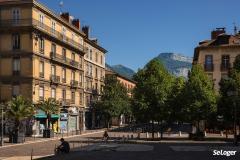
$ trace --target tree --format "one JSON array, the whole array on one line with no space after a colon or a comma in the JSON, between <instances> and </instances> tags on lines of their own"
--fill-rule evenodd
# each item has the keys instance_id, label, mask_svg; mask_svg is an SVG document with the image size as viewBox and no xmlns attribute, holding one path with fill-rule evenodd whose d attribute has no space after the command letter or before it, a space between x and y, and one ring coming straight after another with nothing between
<instances>
[{"instance_id":1,"label":"tree","mask_svg":"<svg viewBox=\"0 0 240 160\"><path fill-rule=\"evenodd\" d=\"M137 83L136 86L134 90L133 103L133 112L136 119L141 122L152 122L152 135L154 139L154 122L161 122L166 119L166 118L168 114L167 99L169 95L172 82L172 78L168 72L160 61L156 59L153 59L142 69L138 71L136 75L135 74L134 79ZM161 136L162 138L162 133Z\"/></svg>"},{"instance_id":2,"label":"tree","mask_svg":"<svg viewBox=\"0 0 240 160\"><path fill-rule=\"evenodd\" d=\"M240 70L240 56L237 56L234 62L233 67L229 72L228 77L229 78L222 78L219 84L220 86L220 99L218 105L218 114L223 116L223 121L225 129L229 129L232 125L234 121L238 121L238 124L240 119L238 117L240 116L236 116L237 118L238 119L234 120L235 117L234 114L239 115L240 115ZM234 92L237 94L235 95L229 96L229 92Z\"/></svg>"},{"instance_id":3,"label":"tree","mask_svg":"<svg viewBox=\"0 0 240 160\"><path fill-rule=\"evenodd\" d=\"M57 114L59 111L59 105L57 101L53 98L49 98L43 101L40 101L37 106L37 108L42 110L43 111L44 111L47 116L46 127L48 129L50 129L51 117L52 114Z\"/></svg>"},{"instance_id":4,"label":"tree","mask_svg":"<svg viewBox=\"0 0 240 160\"><path fill-rule=\"evenodd\" d=\"M173 84L171 88L171 91L168 98L169 115L168 119L169 123L176 122L176 121L181 122L183 121L185 116L183 112L184 104L183 98L184 100L183 93L185 88L186 82L186 80L182 77L178 77L174 79Z\"/></svg>"},{"instance_id":5,"label":"tree","mask_svg":"<svg viewBox=\"0 0 240 160\"><path fill-rule=\"evenodd\" d=\"M34 107L31 103L31 102L25 99L21 96L17 96L19 97L14 98L10 101L9 101L7 105L8 107L6 113L7 117L14 122L14 126L12 134L14 136L15 142L18 142L18 137L20 126L22 121L32 117L34 115L34 111L35 111Z\"/></svg>"},{"instance_id":6,"label":"tree","mask_svg":"<svg viewBox=\"0 0 240 160\"><path fill-rule=\"evenodd\" d=\"M94 104L97 109L105 115L106 115L107 123L108 128L110 124L110 120L114 117L120 117L121 114L130 114L130 109L129 111L130 105L130 103L129 98L127 93L127 89L118 81L115 75L110 75L105 77L105 85L103 89L103 93L100 101L96 101L95 104Z\"/></svg>"},{"instance_id":7,"label":"tree","mask_svg":"<svg viewBox=\"0 0 240 160\"><path fill-rule=\"evenodd\" d=\"M199 124L201 120L206 120L212 113L216 112L216 108L217 98L214 88L213 83L208 77L205 73L201 65L193 65L191 72L190 72L188 81L184 90L184 98L183 102L185 102L185 104L184 111L186 116L186 120L187 120L193 123L197 121L197 130L199 133Z\"/></svg>"}]
</instances>

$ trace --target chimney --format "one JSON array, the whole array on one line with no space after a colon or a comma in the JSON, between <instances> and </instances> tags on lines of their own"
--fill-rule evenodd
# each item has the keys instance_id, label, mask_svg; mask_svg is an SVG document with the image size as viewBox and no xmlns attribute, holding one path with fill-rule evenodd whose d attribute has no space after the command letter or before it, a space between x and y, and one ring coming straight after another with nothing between
<instances>
[{"instance_id":1,"label":"chimney","mask_svg":"<svg viewBox=\"0 0 240 160\"><path fill-rule=\"evenodd\" d=\"M218 36L222 34L223 34L227 33L225 32L225 28L216 28L216 30L213 30L211 33L211 38L212 40L217 39Z\"/></svg>"},{"instance_id":2,"label":"chimney","mask_svg":"<svg viewBox=\"0 0 240 160\"><path fill-rule=\"evenodd\" d=\"M83 25L82 30L86 35L88 39L90 35L90 27L88 26L84 26Z\"/></svg>"},{"instance_id":3,"label":"chimney","mask_svg":"<svg viewBox=\"0 0 240 160\"><path fill-rule=\"evenodd\" d=\"M80 20L78 19L73 19L72 24L78 29L80 29Z\"/></svg>"},{"instance_id":4,"label":"chimney","mask_svg":"<svg viewBox=\"0 0 240 160\"><path fill-rule=\"evenodd\" d=\"M64 12L66 13L61 13L60 17L61 15L61 19L62 18L68 22L70 21L70 16L68 12Z\"/></svg>"}]
</instances>

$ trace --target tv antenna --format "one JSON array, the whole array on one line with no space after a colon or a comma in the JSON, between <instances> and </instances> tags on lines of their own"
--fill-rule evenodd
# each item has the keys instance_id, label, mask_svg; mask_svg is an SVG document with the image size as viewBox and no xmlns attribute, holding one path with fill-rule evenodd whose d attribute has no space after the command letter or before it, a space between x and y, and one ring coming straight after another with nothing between
<instances>
[{"instance_id":1,"label":"tv antenna","mask_svg":"<svg viewBox=\"0 0 240 160\"><path fill-rule=\"evenodd\" d=\"M59 4L60 10L61 14L62 13L63 5L64 5L63 0L61 0Z\"/></svg>"},{"instance_id":2,"label":"tv antenna","mask_svg":"<svg viewBox=\"0 0 240 160\"><path fill-rule=\"evenodd\" d=\"M236 35L238 31L237 27L235 22L233 23L234 27L234 35Z\"/></svg>"}]
</instances>

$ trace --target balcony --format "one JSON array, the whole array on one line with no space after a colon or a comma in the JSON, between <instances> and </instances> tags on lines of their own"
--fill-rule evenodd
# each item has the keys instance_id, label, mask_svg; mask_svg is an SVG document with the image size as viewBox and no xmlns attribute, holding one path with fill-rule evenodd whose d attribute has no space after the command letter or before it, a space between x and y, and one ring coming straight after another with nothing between
<instances>
[{"instance_id":1,"label":"balcony","mask_svg":"<svg viewBox=\"0 0 240 160\"><path fill-rule=\"evenodd\" d=\"M44 78L44 73L41 73L40 71L39 76L40 78Z\"/></svg>"},{"instance_id":2,"label":"balcony","mask_svg":"<svg viewBox=\"0 0 240 160\"><path fill-rule=\"evenodd\" d=\"M66 78L62 78L62 83L66 83Z\"/></svg>"},{"instance_id":3,"label":"balcony","mask_svg":"<svg viewBox=\"0 0 240 160\"><path fill-rule=\"evenodd\" d=\"M44 101L44 97L43 96L39 96L39 101Z\"/></svg>"},{"instance_id":4,"label":"balcony","mask_svg":"<svg viewBox=\"0 0 240 160\"><path fill-rule=\"evenodd\" d=\"M67 99L63 98L65 99L62 98L60 99L59 100L60 104L63 106L69 106L71 104L71 100L69 99Z\"/></svg>"},{"instance_id":5,"label":"balcony","mask_svg":"<svg viewBox=\"0 0 240 160\"><path fill-rule=\"evenodd\" d=\"M232 64L228 63L223 64L222 62L221 67L221 71L225 72L223 71L229 71L229 70L231 66L231 65Z\"/></svg>"},{"instance_id":6,"label":"balcony","mask_svg":"<svg viewBox=\"0 0 240 160\"><path fill-rule=\"evenodd\" d=\"M204 66L204 70L207 72L213 72L214 68L214 64L205 64Z\"/></svg>"},{"instance_id":7,"label":"balcony","mask_svg":"<svg viewBox=\"0 0 240 160\"><path fill-rule=\"evenodd\" d=\"M64 35L60 32L55 30L51 27L35 19L20 19L18 20L9 19L5 20L1 20L0 23L0 27L6 29L4 28L15 27L33 27L38 29L52 36L73 47L84 52L85 50L82 44L81 44L77 42L71 38Z\"/></svg>"},{"instance_id":8,"label":"balcony","mask_svg":"<svg viewBox=\"0 0 240 160\"><path fill-rule=\"evenodd\" d=\"M70 84L72 88L77 88L78 86L78 81L72 80L71 80Z\"/></svg>"},{"instance_id":9,"label":"balcony","mask_svg":"<svg viewBox=\"0 0 240 160\"><path fill-rule=\"evenodd\" d=\"M52 75L50 77L51 83L55 83L56 84L60 83L60 76Z\"/></svg>"},{"instance_id":10,"label":"balcony","mask_svg":"<svg viewBox=\"0 0 240 160\"><path fill-rule=\"evenodd\" d=\"M79 67L78 62L74 61L75 60L70 60L70 65L72 65L74 67L78 68Z\"/></svg>"},{"instance_id":11,"label":"balcony","mask_svg":"<svg viewBox=\"0 0 240 160\"><path fill-rule=\"evenodd\" d=\"M13 71L13 76L19 76L20 75L20 71Z\"/></svg>"}]
</instances>

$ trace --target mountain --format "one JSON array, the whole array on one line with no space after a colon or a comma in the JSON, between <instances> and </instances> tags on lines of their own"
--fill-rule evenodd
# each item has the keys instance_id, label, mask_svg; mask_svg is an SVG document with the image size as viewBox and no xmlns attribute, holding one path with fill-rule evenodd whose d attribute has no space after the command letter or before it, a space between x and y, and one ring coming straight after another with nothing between
<instances>
[{"instance_id":1,"label":"mountain","mask_svg":"<svg viewBox=\"0 0 240 160\"><path fill-rule=\"evenodd\" d=\"M121 65L115 65L109 66L111 65L106 64L106 68L108 68L121 75L127 78L132 79L134 74L135 74L135 71L125 66Z\"/></svg>"},{"instance_id":2,"label":"mountain","mask_svg":"<svg viewBox=\"0 0 240 160\"><path fill-rule=\"evenodd\" d=\"M191 69L192 65L192 60L194 60L190 57L184 56L180 54L172 53L161 53L155 58L161 61L165 66L169 72L176 76L182 76L186 78L187 78L189 70Z\"/></svg>"}]
</instances>

